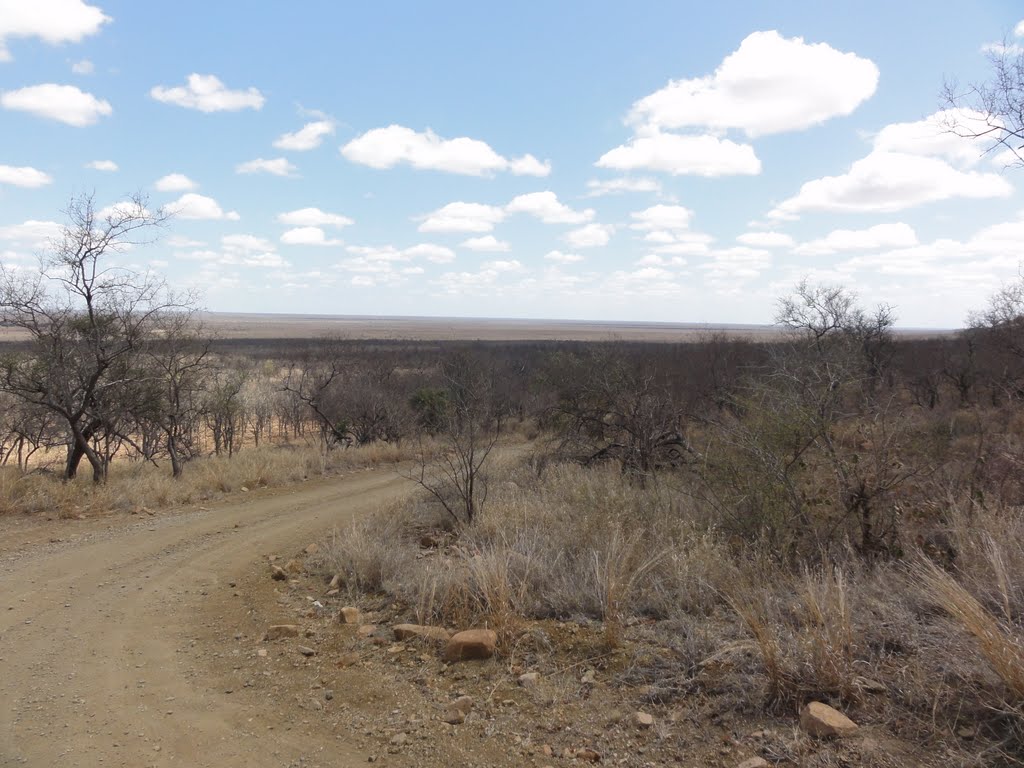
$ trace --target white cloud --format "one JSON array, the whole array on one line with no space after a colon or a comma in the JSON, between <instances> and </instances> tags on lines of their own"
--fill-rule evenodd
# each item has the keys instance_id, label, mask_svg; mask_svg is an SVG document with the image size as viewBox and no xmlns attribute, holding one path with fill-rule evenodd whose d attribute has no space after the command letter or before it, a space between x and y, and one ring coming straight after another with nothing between
<instances>
[{"instance_id":1,"label":"white cloud","mask_svg":"<svg viewBox=\"0 0 1024 768\"><path fill-rule=\"evenodd\" d=\"M506 214L503 208L479 203L452 202L425 216L418 229L422 232L464 232L481 233L490 232L496 224L504 220Z\"/></svg>"},{"instance_id":2,"label":"white cloud","mask_svg":"<svg viewBox=\"0 0 1024 768\"><path fill-rule=\"evenodd\" d=\"M158 101L208 113L220 111L235 111L250 109L260 110L265 102L263 95L254 86L244 90L230 90L216 76L193 73L188 76L186 85L173 87L157 86L153 87L150 92L151 97Z\"/></svg>"},{"instance_id":3,"label":"white cloud","mask_svg":"<svg viewBox=\"0 0 1024 768\"><path fill-rule=\"evenodd\" d=\"M355 138L341 148L342 155L349 161L379 169L388 169L404 163L418 169L434 170L466 175L489 176L502 171L509 171L517 175L546 176L550 171L550 165L541 163L530 155L510 160L498 154L486 142L466 137L445 140L429 129L422 133L403 126L393 124L387 127L373 129Z\"/></svg>"},{"instance_id":4,"label":"white cloud","mask_svg":"<svg viewBox=\"0 0 1024 768\"><path fill-rule=\"evenodd\" d=\"M609 180L589 180L587 184L589 197L597 197L612 194L627 192L652 192L659 193L663 190L661 183L655 179L647 177L623 177Z\"/></svg>"},{"instance_id":5,"label":"white cloud","mask_svg":"<svg viewBox=\"0 0 1024 768\"><path fill-rule=\"evenodd\" d=\"M597 223L592 223L578 229L571 231L565 235L565 240L570 246L577 248L600 247L608 243L614 230L613 225L604 225Z\"/></svg>"},{"instance_id":6,"label":"white cloud","mask_svg":"<svg viewBox=\"0 0 1024 768\"><path fill-rule=\"evenodd\" d=\"M899 222L875 225L869 228L860 230L838 229L831 232L825 237L799 245L793 251L799 255L827 255L842 251L855 250L872 250L884 248L904 248L917 245L918 241L915 231L907 224Z\"/></svg>"},{"instance_id":7,"label":"white cloud","mask_svg":"<svg viewBox=\"0 0 1024 768\"><path fill-rule=\"evenodd\" d=\"M248 234L223 235L221 242L223 253L219 259L219 263L227 265L266 268L281 268L290 266L289 262L276 253L274 245L267 239Z\"/></svg>"},{"instance_id":8,"label":"white cloud","mask_svg":"<svg viewBox=\"0 0 1024 768\"><path fill-rule=\"evenodd\" d=\"M927 203L959 197L968 198L1006 197L1012 193L1012 187L1006 179L997 174L958 170L939 158L884 152L874 152L853 163L847 172L839 176L829 176L804 183L797 195L782 202L767 215L770 219L793 220L805 211L894 212Z\"/></svg>"},{"instance_id":9,"label":"white cloud","mask_svg":"<svg viewBox=\"0 0 1024 768\"><path fill-rule=\"evenodd\" d=\"M175 235L167 239L168 246L169 245L176 248L200 248L206 246L205 242L196 240L179 235Z\"/></svg>"},{"instance_id":10,"label":"white cloud","mask_svg":"<svg viewBox=\"0 0 1024 768\"><path fill-rule=\"evenodd\" d=\"M548 260L563 264L576 263L581 262L585 259L582 255L566 253L557 250L553 250L545 254L544 258Z\"/></svg>"},{"instance_id":11,"label":"white cloud","mask_svg":"<svg viewBox=\"0 0 1024 768\"><path fill-rule=\"evenodd\" d=\"M792 247L795 243L793 237L787 234L771 231L757 231L745 233L737 237L737 241L745 245L760 248Z\"/></svg>"},{"instance_id":12,"label":"white cloud","mask_svg":"<svg viewBox=\"0 0 1024 768\"><path fill-rule=\"evenodd\" d=\"M803 184L798 194L780 203L767 216L774 219L796 219L803 211L893 212L932 202L960 197L969 198L1006 197L1013 191L1010 183L1000 175L969 170L980 158L979 146L970 140L953 135L949 130L951 124L974 124L983 119L978 113L941 111L919 121L886 125L874 136L872 152L853 163L845 174L820 178Z\"/></svg>"},{"instance_id":13,"label":"white cloud","mask_svg":"<svg viewBox=\"0 0 1024 768\"><path fill-rule=\"evenodd\" d=\"M297 131L283 134L273 142L273 146L279 149L290 151L306 151L314 149L320 146L326 136L335 134L335 124L333 120L324 119L307 123Z\"/></svg>"},{"instance_id":14,"label":"white cloud","mask_svg":"<svg viewBox=\"0 0 1024 768\"><path fill-rule=\"evenodd\" d=\"M670 256L668 257L657 254L647 254L636 263L640 266L673 267L679 268L687 265L689 261L679 256Z\"/></svg>"},{"instance_id":15,"label":"white cloud","mask_svg":"<svg viewBox=\"0 0 1024 768\"><path fill-rule=\"evenodd\" d=\"M73 86L47 83L4 92L0 96L0 105L7 109L28 112L44 118L56 120L77 127L87 126L96 123L101 117L110 115L113 111L109 102L98 98Z\"/></svg>"},{"instance_id":16,"label":"white cloud","mask_svg":"<svg viewBox=\"0 0 1024 768\"><path fill-rule=\"evenodd\" d=\"M1024 37L1024 19L1015 26L1014 31L1014 35L1018 37Z\"/></svg>"},{"instance_id":17,"label":"white cloud","mask_svg":"<svg viewBox=\"0 0 1024 768\"><path fill-rule=\"evenodd\" d=\"M116 172L119 168L116 162L109 160L96 160L88 163L84 166L87 168L104 172Z\"/></svg>"},{"instance_id":18,"label":"white cloud","mask_svg":"<svg viewBox=\"0 0 1024 768\"><path fill-rule=\"evenodd\" d=\"M504 272L522 271L523 265L517 260L495 260L497 261L485 262L482 266L485 271Z\"/></svg>"},{"instance_id":19,"label":"white cloud","mask_svg":"<svg viewBox=\"0 0 1024 768\"><path fill-rule=\"evenodd\" d=\"M318 208L310 207L278 214L277 221L283 224L294 227L312 227L331 226L341 228L354 223L352 219L339 214L325 212Z\"/></svg>"},{"instance_id":20,"label":"white cloud","mask_svg":"<svg viewBox=\"0 0 1024 768\"><path fill-rule=\"evenodd\" d=\"M581 211L575 211L559 201L555 193L551 191L543 191L515 196L506 207L507 213L524 213L534 216L547 224L579 224L592 220L595 213L593 209L588 209Z\"/></svg>"},{"instance_id":21,"label":"white cloud","mask_svg":"<svg viewBox=\"0 0 1024 768\"><path fill-rule=\"evenodd\" d=\"M711 261L700 266L705 273L710 284L718 289L728 293L737 293L737 284L756 278L771 266L771 254L768 250L739 246L731 248L715 251Z\"/></svg>"},{"instance_id":22,"label":"white cloud","mask_svg":"<svg viewBox=\"0 0 1024 768\"><path fill-rule=\"evenodd\" d=\"M487 235L478 237L470 238L461 243L461 247L480 252L507 252L512 248L509 242L497 240L493 235Z\"/></svg>"},{"instance_id":23,"label":"white cloud","mask_svg":"<svg viewBox=\"0 0 1024 768\"><path fill-rule=\"evenodd\" d=\"M25 166L19 167L4 165L0 165L0 184L4 184L24 188L38 188L52 183L53 179L49 174L34 168Z\"/></svg>"},{"instance_id":24,"label":"white cloud","mask_svg":"<svg viewBox=\"0 0 1024 768\"><path fill-rule=\"evenodd\" d=\"M659 204L631 214L634 221L631 228L643 231L660 230L687 230L694 212L682 206Z\"/></svg>"},{"instance_id":25,"label":"white cloud","mask_svg":"<svg viewBox=\"0 0 1024 768\"><path fill-rule=\"evenodd\" d=\"M280 238L281 242L290 245L303 245L330 246L341 245L342 241L338 239L328 239L323 229L315 226L305 226L290 229L283 233Z\"/></svg>"},{"instance_id":26,"label":"white cloud","mask_svg":"<svg viewBox=\"0 0 1024 768\"><path fill-rule=\"evenodd\" d=\"M615 148L602 155L596 163L598 167L627 171L642 169L679 175L694 175L710 177L726 175L755 175L761 172L761 164L754 151L752 146L708 135L682 135L656 132L648 135L634 137L629 143Z\"/></svg>"},{"instance_id":27,"label":"white cloud","mask_svg":"<svg viewBox=\"0 0 1024 768\"><path fill-rule=\"evenodd\" d=\"M182 174L178 173L172 173L158 179L153 186L159 191L191 191L196 189L199 185L194 181Z\"/></svg>"},{"instance_id":28,"label":"white cloud","mask_svg":"<svg viewBox=\"0 0 1024 768\"><path fill-rule=\"evenodd\" d=\"M66 43L76 43L98 32L103 24L111 20L100 8L89 5L81 0L0 0L0 61L10 61L12 57L6 45L11 39L37 37L51 45Z\"/></svg>"},{"instance_id":29,"label":"white cloud","mask_svg":"<svg viewBox=\"0 0 1024 768\"><path fill-rule=\"evenodd\" d=\"M449 263L455 260L455 254L453 250L444 246L433 244L418 244L409 248L405 249L404 253L411 257L422 257L434 263Z\"/></svg>"},{"instance_id":30,"label":"white cloud","mask_svg":"<svg viewBox=\"0 0 1024 768\"><path fill-rule=\"evenodd\" d=\"M711 76L672 81L668 85L634 104L628 118L631 125L659 129L671 128L740 129L750 137L808 128L837 116L848 115L875 92L879 76L878 68L870 60L839 51L824 43L808 44L801 38L783 38L777 31L758 31L746 37L735 52L726 57Z\"/></svg>"},{"instance_id":31,"label":"white cloud","mask_svg":"<svg viewBox=\"0 0 1024 768\"><path fill-rule=\"evenodd\" d=\"M185 220L237 220L241 217L236 211L225 212L216 201L212 198L194 193L185 193L178 200L168 204L165 208L179 218Z\"/></svg>"},{"instance_id":32,"label":"white cloud","mask_svg":"<svg viewBox=\"0 0 1024 768\"><path fill-rule=\"evenodd\" d=\"M284 157L271 159L259 158L236 165L236 173L243 174L266 173L283 177L292 176L298 168Z\"/></svg>"},{"instance_id":33,"label":"white cloud","mask_svg":"<svg viewBox=\"0 0 1024 768\"><path fill-rule=\"evenodd\" d=\"M35 249L45 247L50 241L59 237L62 232L62 225L53 221L28 220L20 224L0 226L0 239L13 245L23 247Z\"/></svg>"},{"instance_id":34,"label":"white cloud","mask_svg":"<svg viewBox=\"0 0 1024 768\"><path fill-rule=\"evenodd\" d=\"M72 64L71 69L74 74L85 75L89 75L93 74L94 70L93 62L88 59L83 59Z\"/></svg>"}]
</instances>

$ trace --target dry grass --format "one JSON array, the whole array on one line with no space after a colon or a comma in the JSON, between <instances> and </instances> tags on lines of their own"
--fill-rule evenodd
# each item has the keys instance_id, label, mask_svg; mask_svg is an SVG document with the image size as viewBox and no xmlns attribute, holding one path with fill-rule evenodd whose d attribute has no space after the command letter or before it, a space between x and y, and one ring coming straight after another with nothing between
<instances>
[{"instance_id":1,"label":"dry grass","mask_svg":"<svg viewBox=\"0 0 1024 768\"><path fill-rule=\"evenodd\" d=\"M24 474L13 467L0 468L0 514L41 513L58 517L88 516L113 512L130 512L200 502L241 490L281 486L343 470L385 465L412 459L421 448L411 443L398 445L381 443L362 447L326 451L314 444L297 443L288 445L248 447L232 456L198 458L186 464L183 476L177 480L171 477L169 467L123 460L112 463L107 482L99 486L92 482L90 473L84 472L73 481L65 482L52 471L36 471Z\"/></svg>"}]
</instances>

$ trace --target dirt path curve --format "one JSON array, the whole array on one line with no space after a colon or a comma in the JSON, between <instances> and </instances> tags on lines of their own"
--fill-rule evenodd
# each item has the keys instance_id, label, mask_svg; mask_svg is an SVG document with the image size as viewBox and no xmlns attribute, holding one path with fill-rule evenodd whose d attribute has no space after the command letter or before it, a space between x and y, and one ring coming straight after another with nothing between
<instances>
[{"instance_id":1,"label":"dirt path curve","mask_svg":"<svg viewBox=\"0 0 1024 768\"><path fill-rule=\"evenodd\" d=\"M0 766L219 766L275 766L307 764L300 756L315 755L315 763L336 766L366 765L367 757L346 746L343 733L319 733L270 719L270 715L215 686L193 651L198 623L209 619L214 601L230 599L232 582L251 572L264 553L297 550L324 531L410 491L409 483L392 472L377 470L276 491L262 491L204 510L184 510L135 522L136 517L99 523L53 522L0 531Z\"/></svg>"}]
</instances>

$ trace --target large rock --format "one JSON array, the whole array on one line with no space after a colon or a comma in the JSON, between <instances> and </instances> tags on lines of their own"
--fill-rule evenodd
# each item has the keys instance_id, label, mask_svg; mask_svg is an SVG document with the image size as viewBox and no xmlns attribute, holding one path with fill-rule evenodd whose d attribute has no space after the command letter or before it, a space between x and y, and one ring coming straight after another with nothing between
<instances>
[{"instance_id":1,"label":"large rock","mask_svg":"<svg viewBox=\"0 0 1024 768\"><path fill-rule=\"evenodd\" d=\"M468 660L476 660L489 659L494 655L497 638L495 631L484 629L474 629L460 632L450 638L446 646L444 656L446 661L452 662Z\"/></svg>"},{"instance_id":2,"label":"large rock","mask_svg":"<svg viewBox=\"0 0 1024 768\"><path fill-rule=\"evenodd\" d=\"M800 726L809 735L817 737L842 737L850 735L856 731L858 727L855 723L839 711L821 702L810 702L801 710L800 719Z\"/></svg>"},{"instance_id":3,"label":"large rock","mask_svg":"<svg viewBox=\"0 0 1024 768\"><path fill-rule=\"evenodd\" d=\"M356 625L360 623L361 619L361 615L359 609L353 606L345 606L340 609L339 616L339 622L343 624Z\"/></svg>"},{"instance_id":4,"label":"large rock","mask_svg":"<svg viewBox=\"0 0 1024 768\"><path fill-rule=\"evenodd\" d=\"M392 627L395 639L399 641L411 640L419 638L436 642L448 642L451 635L449 631L442 627L412 624L399 624Z\"/></svg>"},{"instance_id":5,"label":"large rock","mask_svg":"<svg viewBox=\"0 0 1024 768\"><path fill-rule=\"evenodd\" d=\"M300 628L298 625L284 624L280 625L273 625L269 626L265 634L265 638L269 641L273 641L283 638L299 637Z\"/></svg>"}]
</instances>

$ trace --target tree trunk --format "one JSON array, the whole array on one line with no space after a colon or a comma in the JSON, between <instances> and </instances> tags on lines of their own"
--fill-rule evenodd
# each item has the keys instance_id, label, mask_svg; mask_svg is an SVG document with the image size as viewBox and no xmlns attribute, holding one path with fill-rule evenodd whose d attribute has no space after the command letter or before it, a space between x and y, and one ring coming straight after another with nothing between
<instances>
[{"instance_id":1,"label":"tree trunk","mask_svg":"<svg viewBox=\"0 0 1024 768\"><path fill-rule=\"evenodd\" d=\"M172 434L168 436L167 447L172 466L172 477L178 479L182 474L182 465L178 449L176 437Z\"/></svg>"}]
</instances>

